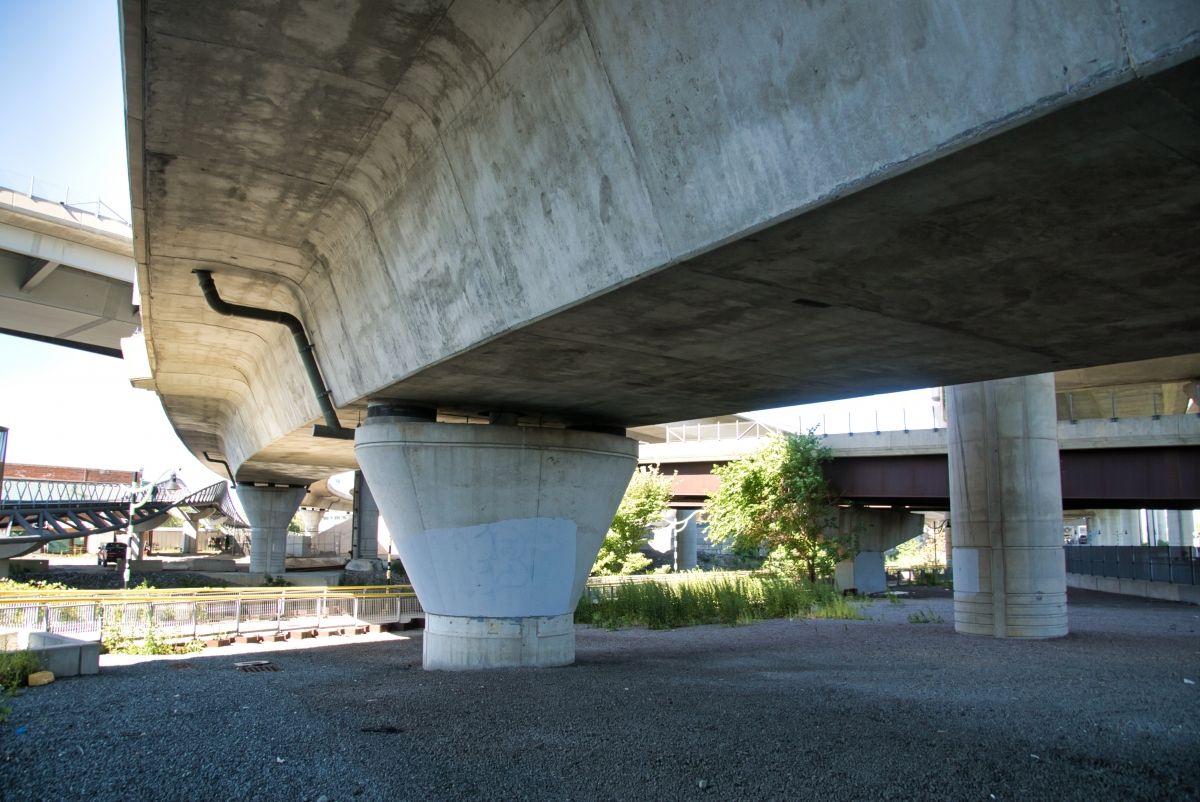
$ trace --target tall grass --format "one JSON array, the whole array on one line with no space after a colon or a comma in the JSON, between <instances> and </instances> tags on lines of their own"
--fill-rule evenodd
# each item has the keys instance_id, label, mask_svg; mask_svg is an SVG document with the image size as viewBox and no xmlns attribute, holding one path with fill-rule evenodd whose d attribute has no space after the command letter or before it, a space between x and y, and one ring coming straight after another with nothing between
<instances>
[{"instance_id":1,"label":"tall grass","mask_svg":"<svg viewBox=\"0 0 1200 802\"><path fill-rule=\"evenodd\" d=\"M830 586L812 584L800 579L772 577L740 577L715 579L696 578L684 581L628 583L587 589L575 612L575 622L614 629L629 626L645 626L652 629L664 629L703 624L741 624L760 619L809 617L816 618L863 618L856 605L846 601Z\"/></svg>"}]
</instances>

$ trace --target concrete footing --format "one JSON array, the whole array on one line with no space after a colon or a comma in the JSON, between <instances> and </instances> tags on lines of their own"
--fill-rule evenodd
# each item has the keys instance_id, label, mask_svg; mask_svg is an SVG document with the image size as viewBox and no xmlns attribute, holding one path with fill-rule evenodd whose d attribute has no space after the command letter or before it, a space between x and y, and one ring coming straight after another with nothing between
<instances>
[{"instance_id":1,"label":"concrete footing","mask_svg":"<svg viewBox=\"0 0 1200 802\"><path fill-rule=\"evenodd\" d=\"M557 616L512 618L478 618L455 616L427 615L423 637L423 665L425 669L464 670L503 666L516 667L549 667L569 665L574 662L575 640L573 612Z\"/></svg>"},{"instance_id":2,"label":"concrete footing","mask_svg":"<svg viewBox=\"0 0 1200 802\"><path fill-rule=\"evenodd\" d=\"M585 431L496 425L438 424L372 411L356 432L356 457L382 511L396 549L427 615L425 669L566 665L574 660L574 634L569 623L604 535L635 467L637 442L624 437Z\"/></svg>"}]
</instances>

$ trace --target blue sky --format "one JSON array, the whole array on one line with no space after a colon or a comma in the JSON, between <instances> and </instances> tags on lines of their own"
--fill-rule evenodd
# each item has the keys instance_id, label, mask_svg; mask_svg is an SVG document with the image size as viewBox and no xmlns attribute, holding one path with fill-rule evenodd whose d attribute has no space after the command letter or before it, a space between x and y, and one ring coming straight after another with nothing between
<instances>
[{"instance_id":1,"label":"blue sky","mask_svg":"<svg viewBox=\"0 0 1200 802\"><path fill-rule=\"evenodd\" d=\"M0 108L5 109L5 121L0 127L0 183L11 185L17 179L24 190L30 177L36 177L39 192L45 190L56 199L69 188L71 200L95 201L99 196L125 219L130 216L124 133L124 108L116 0L0 0L0 76Z\"/></svg>"},{"instance_id":2,"label":"blue sky","mask_svg":"<svg viewBox=\"0 0 1200 802\"><path fill-rule=\"evenodd\" d=\"M0 0L0 107L7 111L0 129L0 183L27 191L30 176L36 177L35 192L59 201L69 189L71 202L101 199L127 219L129 204L124 134L124 109L116 0ZM218 478L189 454L172 430L155 394L130 387L121 360L0 335L0 425L10 428L7 458L12 462L145 470L148 479L178 467L189 486L199 487Z\"/></svg>"},{"instance_id":3,"label":"blue sky","mask_svg":"<svg viewBox=\"0 0 1200 802\"><path fill-rule=\"evenodd\" d=\"M116 0L0 0L0 107L8 113L0 128L0 183L27 191L30 177L36 177L35 193L60 201L69 188L70 201L94 201L99 197L128 220L129 205L124 133L124 108ZM130 388L120 360L0 336L0 426L10 427L8 460L15 462L146 470L148 477L181 466L184 479L194 488L217 478L194 459L173 434L155 394ZM901 409L907 409L910 428L928 428L931 424L931 402L928 390L753 414L758 419L790 428L809 428L824 421L830 432L875 430L875 409L881 410L879 426L885 429L902 429Z\"/></svg>"}]
</instances>

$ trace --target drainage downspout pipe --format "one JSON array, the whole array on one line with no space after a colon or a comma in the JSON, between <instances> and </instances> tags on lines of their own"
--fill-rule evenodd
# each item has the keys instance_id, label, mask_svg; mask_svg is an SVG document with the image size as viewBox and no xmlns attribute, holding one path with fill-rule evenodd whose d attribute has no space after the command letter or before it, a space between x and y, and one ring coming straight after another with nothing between
<instances>
[{"instance_id":1,"label":"drainage downspout pipe","mask_svg":"<svg viewBox=\"0 0 1200 802\"><path fill-rule=\"evenodd\" d=\"M324 382L315 359L312 345L299 318L285 312L229 303L220 298L210 270L197 269L192 272L197 275L200 287L210 308L223 315L270 322L284 325L291 331L307 376L316 396L325 424L313 426L313 436L353 440L354 430L342 427L330 399L330 394Z\"/></svg>"}]
</instances>

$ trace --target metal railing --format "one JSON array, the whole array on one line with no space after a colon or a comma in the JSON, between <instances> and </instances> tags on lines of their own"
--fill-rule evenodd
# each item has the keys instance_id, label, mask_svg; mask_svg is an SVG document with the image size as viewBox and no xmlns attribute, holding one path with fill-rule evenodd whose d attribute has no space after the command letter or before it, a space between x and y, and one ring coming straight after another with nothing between
<instances>
[{"instance_id":1,"label":"metal railing","mask_svg":"<svg viewBox=\"0 0 1200 802\"><path fill-rule=\"evenodd\" d=\"M200 639L405 622L425 615L410 585L344 587L150 590L133 592L113 591L0 591L0 630L43 631L85 639L98 639L112 635L138 640L153 634L164 640Z\"/></svg>"},{"instance_id":2,"label":"metal railing","mask_svg":"<svg viewBox=\"0 0 1200 802\"><path fill-rule=\"evenodd\" d=\"M5 479L0 487L0 501L26 503L79 501L128 503L132 492L130 483L60 481L29 479Z\"/></svg>"},{"instance_id":3,"label":"metal railing","mask_svg":"<svg viewBox=\"0 0 1200 802\"><path fill-rule=\"evenodd\" d=\"M1066 572L1076 574L1190 585L1200 584L1200 556L1195 548L1174 546L1113 546L1069 545L1064 547L1066 559Z\"/></svg>"},{"instance_id":4,"label":"metal railing","mask_svg":"<svg viewBox=\"0 0 1200 802\"><path fill-rule=\"evenodd\" d=\"M1129 386L1058 392L1055 396L1059 420L1073 423L1087 419L1107 419L1113 422L1127 418L1159 418L1187 414L1200 414L1200 410L1189 407L1188 396L1181 392L1169 398L1160 385L1155 387L1141 386Z\"/></svg>"},{"instance_id":5,"label":"metal railing","mask_svg":"<svg viewBox=\"0 0 1200 802\"><path fill-rule=\"evenodd\" d=\"M751 439L765 438L782 431L776 427L753 421L732 421L728 422L700 423L686 422L668 424L665 426L664 441L668 443L677 443Z\"/></svg>"},{"instance_id":6,"label":"metal railing","mask_svg":"<svg viewBox=\"0 0 1200 802\"><path fill-rule=\"evenodd\" d=\"M98 218L115 220L127 226L131 225L128 219L128 212L123 213L104 201L100 192L92 199L90 191L77 189L72 199L71 186L15 171L0 168L0 189L8 190L33 199L53 202Z\"/></svg>"}]
</instances>

